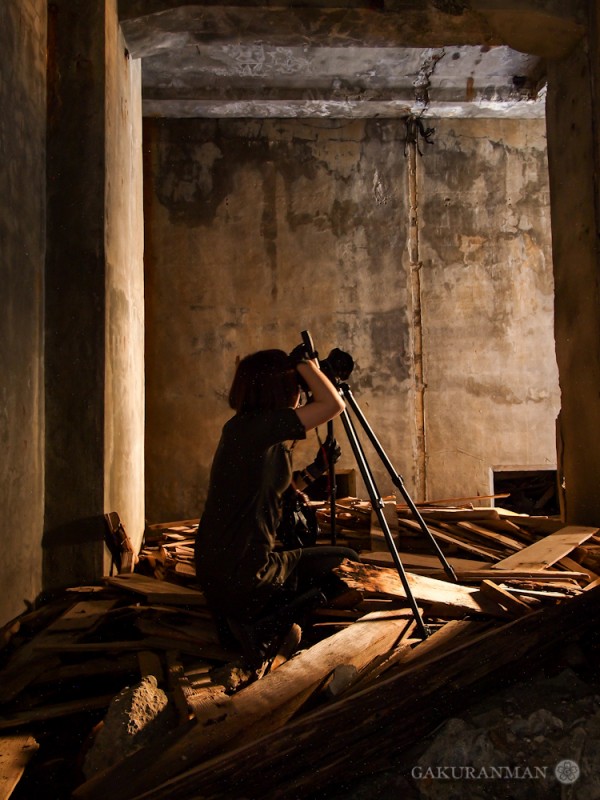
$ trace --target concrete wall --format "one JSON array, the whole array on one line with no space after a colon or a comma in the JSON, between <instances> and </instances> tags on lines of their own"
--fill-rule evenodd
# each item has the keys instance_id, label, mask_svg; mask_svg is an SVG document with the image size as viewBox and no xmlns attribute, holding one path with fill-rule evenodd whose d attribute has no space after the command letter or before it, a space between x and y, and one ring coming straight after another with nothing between
<instances>
[{"instance_id":1,"label":"concrete wall","mask_svg":"<svg viewBox=\"0 0 600 800\"><path fill-rule=\"evenodd\" d=\"M562 399L560 426L561 472L565 487L565 517L571 523L597 525L600 520L600 503L598 455L600 451L600 348L600 297L598 227L600 220L600 198L598 180L600 165L600 144L598 140L599 108L599 90L597 78L599 70L597 3L590 3L590 40L564 60L550 64L547 112L553 227L553 245L556 291L556 337Z\"/></svg>"},{"instance_id":2,"label":"concrete wall","mask_svg":"<svg viewBox=\"0 0 600 800\"><path fill-rule=\"evenodd\" d=\"M491 493L491 471L494 467L533 468L556 468L555 422L560 406L553 328L553 286L545 128L544 121L435 120L435 143L418 162L421 230L420 242L423 328L427 492L429 499Z\"/></svg>"},{"instance_id":3,"label":"concrete wall","mask_svg":"<svg viewBox=\"0 0 600 800\"><path fill-rule=\"evenodd\" d=\"M309 328L322 357L335 345L352 353L357 364L350 380L357 399L414 498L489 494L489 469L495 464L553 465L557 383L552 334L552 290L543 127L540 123L494 122L439 123L434 142L416 162L416 209L411 209L411 179L404 147L405 129L403 121L146 121L147 429L147 518L152 521L196 516L202 508L211 458L222 424L229 414L225 399L237 356L268 346L293 347L302 328ZM423 327L423 406L417 371L417 332ZM394 489L367 448L383 495ZM297 452L298 464L312 456L315 442ZM355 464L345 444L341 467ZM417 242L409 225L409 215L416 214Z\"/></svg>"},{"instance_id":4,"label":"concrete wall","mask_svg":"<svg viewBox=\"0 0 600 800\"><path fill-rule=\"evenodd\" d=\"M404 187L403 127L383 122L256 121L223 123L212 121L146 122L146 149L151 155L147 165L146 245L147 315L147 516L150 521L198 514L206 489L208 471L222 423L231 414L225 401L237 357L268 346L290 349L300 341L300 330L309 329L322 356L335 346L351 352L357 364L351 380L376 430L391 418L396 421L387 432L397 453L412 445L403 424L411 415L409 323L406 309L409 301L404 265L407 210ZM306 448L299 448L298 461L311 458L319 443L312 436Z\"/></svg>"},{"instance_id":5,"label":"concrete wall","mask_svg":"<svg viewBox=\"0 0 600 800\"><path fill-rule=\"evenodd\" d=\"M25 609L24 601L32 601L41 589L41 534L43 522L43 445L44 423L43 380L43 299L45 246L46 4L45 0L6 0L0 7L0 145L0 341L0 533L2 556L0 563L0 622L12 618Z\"/></svg>"}]
</instances>

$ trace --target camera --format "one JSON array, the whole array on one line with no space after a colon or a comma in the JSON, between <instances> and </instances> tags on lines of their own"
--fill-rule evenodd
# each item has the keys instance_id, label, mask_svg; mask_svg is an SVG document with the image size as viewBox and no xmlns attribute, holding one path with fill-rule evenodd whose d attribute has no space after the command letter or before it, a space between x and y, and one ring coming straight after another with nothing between
<instances>
[{"instance_id":1,"label":"camera","mask_svg":"<svg viewBox=\"0 0 600 800\"><path fill-rule=\"evenodd\" d=\"M320 367L330 380L340 380L344 381L348 379L354 368L354 361L352 357L349 353L345 352L338 348L334 348L330 352L326 359L320 361Z\"/></svg>"},{"instance_id":2,"label":"camera","mask_svg":"<svg viewBox=\"0 0 600 800\"><path fill-rule=\"evenodd\" d=\"M354 367L354 361L351 355L338 348L334 348L325 359L319 361L320 368L332 382L347 380L352 372ZM305 330L300 333L307 358L318 358L318 354L314 347L312 338L309 331Z\"/></svg>"}]
</instances>

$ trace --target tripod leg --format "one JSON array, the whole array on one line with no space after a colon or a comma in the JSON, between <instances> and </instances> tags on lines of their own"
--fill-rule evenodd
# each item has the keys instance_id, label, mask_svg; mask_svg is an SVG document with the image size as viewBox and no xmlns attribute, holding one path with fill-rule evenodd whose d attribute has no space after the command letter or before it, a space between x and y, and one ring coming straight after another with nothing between
<instances>
[{"instance_id":1,"label":"tripod leg","mask_svg":"<svg viewBox=\"0 0 600 800\"><path fill-rule=\"evenodd\" d=\"M336 523L336 510L337 488L335 469L335 465L332 458L329 453L328 464L329 487L330 501L330 534L331 544L335 546L337 542ZM333 421L329 421L327 424L328 437L333 441Z\"/></svg>"},{"instance_id":2,"label":"tripod leg","mask_svg":"<svg viewBox=\"0 0 600 800\"><path fill-rule=\"evenodd\" d=\"M429 632L423 621L411 589L388 524L383 512L384 504L381 496L377 490L374 480L352 422L346 410L341 413L341 418L358 466L367 489L372 504L383 532L395 565L402 583L418 629L423 638L429 637Z\"/></svg>"},{"instance_id":3,"label":"tripod leg","mask_svg":"<svg viewBox=\"0 0 600 800\"><path fill-rule=\"evenodd\" d=\"M418 523L421 530L429 540L440 561L445 572L453 582L458 583L456 574L442 552L437 542L429 530L422 516L407 492L402 479L395 469L361 410L348 385L344 383L339 387L343 396L352 409L388 472L395 486L399 489L411 511Z\"/></svg>"}]
</instances>

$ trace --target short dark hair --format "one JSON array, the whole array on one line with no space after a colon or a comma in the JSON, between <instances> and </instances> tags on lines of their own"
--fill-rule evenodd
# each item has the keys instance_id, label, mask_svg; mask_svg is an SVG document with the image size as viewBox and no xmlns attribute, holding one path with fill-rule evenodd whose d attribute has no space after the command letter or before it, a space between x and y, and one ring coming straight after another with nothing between
<instances>
[{"instance_id":1,"label":"short dark hair","mask_svg":"<svg viewBox=\"0 0 600 800\"><path fill-rule=\"evenodd\" d=\"M229 406L239 412L280 409L292 406L299 390L299 382L298 375L287 354L283 350L271 349L256 352L245 357L238 364L229 394Z\"/></svg>"}]
</instances>

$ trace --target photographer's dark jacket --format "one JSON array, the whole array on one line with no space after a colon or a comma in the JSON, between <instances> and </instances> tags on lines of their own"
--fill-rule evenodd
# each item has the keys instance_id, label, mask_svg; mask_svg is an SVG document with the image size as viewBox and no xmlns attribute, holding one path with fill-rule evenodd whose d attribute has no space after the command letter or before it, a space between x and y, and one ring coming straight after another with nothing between
<instances>
[{"instance_id":1,"label":"photographer's dark jacket","mask_svg":"<svg viewBox=\"0 0 600 800\"><path fill-rule=\"evenodd\" d=\"M196 563L197 577L210 605L221 613L243 619L252 619L294 570L300 556L299 549L275 553L276 531L281 511L281 495L290 484L292 475L291 455L284 442L306 438L305 428L294 410L288 407L282 410L238 413L225 424L212 466L207 501L198 529L196 541Z\"/></svg>"}]
</instances>

